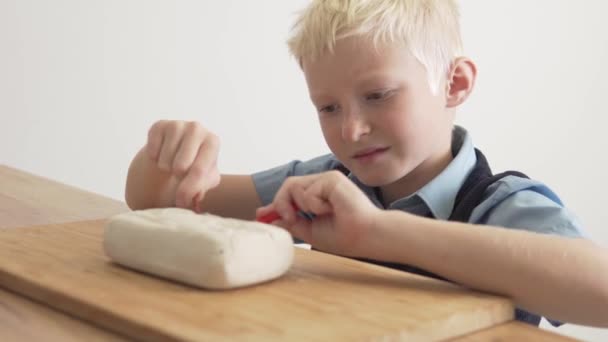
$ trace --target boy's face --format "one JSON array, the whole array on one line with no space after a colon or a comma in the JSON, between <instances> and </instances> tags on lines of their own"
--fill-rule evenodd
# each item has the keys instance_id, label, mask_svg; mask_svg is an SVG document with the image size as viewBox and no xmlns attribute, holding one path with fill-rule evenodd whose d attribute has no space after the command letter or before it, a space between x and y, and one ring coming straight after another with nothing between
<instances>
[{"instance_id":1,"label":"boy's face","mask_svg":"<svg viewBox=\"0 0 608 342\"><path fill-rule=\"evenodd\" d=\"M336 157L364 183L370 186L384 186L400 181L415 182L438 165L450 150L453 111L446 109L445 82L441 83L437 94L433 94L428 83L426 70L405 48L383 44L376 50L371 42L361 37L352 37L337 41L333 55L328 53L311 63L302 63L312 101L318 111L320 123L327 144Z\"/></svg>"}]
</instances>

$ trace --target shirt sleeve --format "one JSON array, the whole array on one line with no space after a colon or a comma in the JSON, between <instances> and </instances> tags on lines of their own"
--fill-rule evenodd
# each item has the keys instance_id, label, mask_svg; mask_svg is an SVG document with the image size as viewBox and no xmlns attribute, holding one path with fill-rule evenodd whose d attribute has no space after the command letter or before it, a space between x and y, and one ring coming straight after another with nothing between
<instances>
[{"instance_id":1,"label":"shirt sleeve","mask_svg":"<svg viewBox=\"0 0 608 342\"><path fill-rule=\"evenodd\" d=\"M263 205L271 203L275 195L285 180L291 176L299 176L324 172L334 169L340 165L339 161L332 154L328 154L304 162L297 160L291 162L271 169L255 173L252 176L255 187Z\"/></svg>"},{"instance_id":2,"label":"shirt sleeve","mask_svg":"<svg viewBox=\"0 0 608 342\"><path fill-rule=\"evenodd\" d=\"M581 223L576 215L564 206L556 195L544 184L532 180L509 176L488 188L486 199L475 208L471 216L472 223L477 223L530 231L545 234L549 234L575 238L587 238L587 234L583 231Z\"/></svg>"}]
</instances>

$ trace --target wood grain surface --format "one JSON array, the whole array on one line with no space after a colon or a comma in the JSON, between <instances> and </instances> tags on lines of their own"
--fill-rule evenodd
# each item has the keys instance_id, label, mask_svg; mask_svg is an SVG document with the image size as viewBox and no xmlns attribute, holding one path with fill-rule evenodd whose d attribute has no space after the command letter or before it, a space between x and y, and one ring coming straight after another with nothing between
<instances>
[{"instance_id":1,"label":"wood grain surface","mask_svg":"<svg viewBox=\"0 0 608 342\"><path fill-rule=\"evenodd\" d=\"M6 342L15 341L53 341L76 342L86 341L97 342L112 342L127 341L128 339L75 318L46 306L5 290L0 290L0 341Z\"/></svg>"},{"instance_id":2,"label":"wood grain surface","mask_svg":"<svg viewBox=\"0 0 608 342\"><path fill-rule=\"evenodd\" d=\"M449 340L452 342L485 342L489 341L496 342L526 341L541 342L574 342L579 340L557 334L521 322L513 321L505 323L470 334Z\"/></svg>"},{"instance_id":3,"label":"wood grain surface","mask_svg":"<svg viewBox=\"0 0 608 342\"><path fill-rule=\"evenodd\" d=\"M0 228L12 228L104 218L128 210L124 203L6 166L0 164ZM124 341L129 339L100 328L96 324L100 324L94 315L84 313L94 325L70 315L62 313L48 306L0 288L0 341ZM511 321L455 338L456 341L568 341L572 339L517 322ZM325 268L325 276L322 269L309 265L312 277L338 277L331 283L341 280L353 279L355 272L346 270L361 268L365 274L357 280L371 286L378 282L382 283L381 289L389 285L391 277L385 278L385 271L378 271L375 267L349 261L344 271L332 271ZM287 301L291 301L291 305L302 305L309 310L313 310L310 329L317 329L327 312L339 312L331 309L332 297L327 293L319 297L323 302L315 304L316 296L309 295L305 289L299 289L301 298L288 296ZM358 336L354 340L377 340L379 336L389 337L388 340L413 335L400 333L405 328L397 327L385 332L372 332ZM47 302L70 312L61 296L49 295L47 290L30 294L27 288L17 290ZM279 319L274 336L288 336L292 340L305 340L315 331L295 337L292 332L279 326ZM7 263L11 260L22 260L20 249L28 250L27 245L16 249L4 250L3 260ZM343 336L335 340L349 339L349 334L337 335L355 323L342 326L325 326L326 331L337 330L332 336ZM251 334L238 330L234 332L227 331L222 335L228 339L243 337L246 341ZM433 320L424 314L425 306L417 308L411 307L403 312L414 312L414 316L422 315L426 320ZM344 259L335 257L329 259L321 257L321 261L341 267ZM20 282L37 282L30 277L14 278L9 284L16 288ZM53 264L67 255L49 256L49 271L58 266ZM109 266L106 259L99 260L99 251L92 247L97 265ZM376 306L372 303L359 311L369 311L368 315L378 315ZM307 257L298 254L298 267L306 267ZM80 265L73 271L83 272L82 263L72 260L66 265ZM78 287L77 283L63 279L65 288ZM418 333L419 340L428 340L439 335L422 336ZM303 273L295 268L288 277L293 277ZM246 290L255 291L265 288L270 283ZM361 313L353 312L353 320L360 319ZM219 315L216 319L226 320L230 317ZM270 322L267 329L273 331L274 322ZM98 233L92 232L93 239L100 239ZM0 229L0 233L13 232L12 230ZM183 290L193 292L191 288L177 287ZM414 327L407 331L423 331ZM417 281L421 291L424 284ZM405 313L391 313L400 317ZM56 246L61 245L61 241L54 241ZM352 312L345 312L348 318ZM307 280L299 280L306 285ZM387 292L389 299L393 293ZM404 281L398 278L396 283ZM120 330L112 326L111 330ZM457 319L453 324L459 324Z\"/></svg>"},{"instance_id":4,"label":"wood grain surface","mask_svg":"<svg viewBox=\"0 0 608 342\"><path fill-rule=\"evenodd\" d=\"M339 340L404 339L409 341L446 339L512 320L513 306L509 300L474 292L446 283L319 252L297 249L294 266L284 277L268 283L232 291L205 291L129 270L111 263L102 252L103 220L9 230L0 234L0 285L97 324L135 338L149 340L212 340L220 338L234 338L250 340L280 340L291 339L327 341Z\"/></svg>"},{"instance_id":5,"label":"wood grain surface","mask_svg":"<svg viewBox=\"0 0 608 342\"><path fill-rule=\"evenodd\" d=\"M125 203L73 187L6 166L0 164L0 229L85 220L102 219L118 213L125 212L128 208Z\"/></svg>"}]
</instances>

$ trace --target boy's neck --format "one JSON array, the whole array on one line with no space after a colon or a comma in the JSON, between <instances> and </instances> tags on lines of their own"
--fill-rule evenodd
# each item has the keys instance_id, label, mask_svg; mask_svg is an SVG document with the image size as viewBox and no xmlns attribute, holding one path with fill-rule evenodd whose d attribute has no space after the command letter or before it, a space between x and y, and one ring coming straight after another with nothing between
<instances>
[{"instance_id":1,"label":"boy's neck","mask_svg":"<svg viewBox=\"0 0 608 342\"><path fill-rule=\"evenodd\" d=\"M380 187L381 196L383 204L386 207L396 200L412 195L427 184L444 170L454 158L450 143L446 147L423 162L415 169L404 177L393 183Z\"/></svg>"}]
</instances>

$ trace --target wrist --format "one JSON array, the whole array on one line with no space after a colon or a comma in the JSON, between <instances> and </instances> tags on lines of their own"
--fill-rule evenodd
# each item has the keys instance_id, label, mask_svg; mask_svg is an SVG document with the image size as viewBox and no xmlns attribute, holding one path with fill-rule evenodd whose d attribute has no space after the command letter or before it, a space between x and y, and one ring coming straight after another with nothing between
<instances>
[{"instance_id":1,"label":"wrist","mask_svg":"<svg viewBox=\"0 0 608 342\"><path fill-rule=\"evenodd\" d=\"M404 262L409 259L413 248L412 243L413 232L412 227L416 226L410 222L416 219L415 216L396 210L378 210L378 212L372 215L370 222L369 229L366 230L367 234L363 240L363 244L360 251L361 257L377 260L392 262Z\"/></svg>"}]
</instances>

